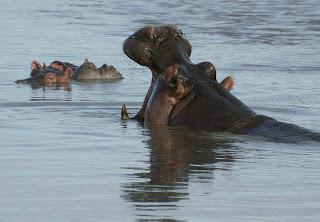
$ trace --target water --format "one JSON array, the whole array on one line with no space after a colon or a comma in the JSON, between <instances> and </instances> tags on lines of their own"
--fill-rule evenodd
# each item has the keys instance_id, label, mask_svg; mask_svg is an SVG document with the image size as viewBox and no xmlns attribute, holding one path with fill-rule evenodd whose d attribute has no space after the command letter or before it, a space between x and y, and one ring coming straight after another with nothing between
<instances>
[{"instance_id":1,"label":"water","mask_svg":"<svg viewBox=\"0 0 320 222\"><path fill-rule=\"evenodd\" d=\"M308 141L299 144L277 143L256 137L212 133L181 128L145 128L135 121L121 122L120 117L120 108L123 103L127 103L132 115L138 111L148 87L151 76L150 71L136 64L122 53L122 42L138 28L148 24L176 24L183 30L193 46L192 59L194 63L209 60L216 65L219 80L230 74L235 78L236 84L233 93L257 112L320 132L319 106L320 12L320 2L315 0L303 1L188 1L184 0L165 3L158 1L131 1L127 2L109 1L17 1L1 0L0 41L0 96L0 222L25 221L50 221L270 221L320 221L320 157L319 144ZM37 59L47 63L56 59L80 65L86 56L98 65L105 63L114 65L126 79L115 83L84 84L73 82L69 87L51 88L33 88L28 85L15 85L14 80L25 78L29 73L31 60Z\"/></svg>"}]
</instances>

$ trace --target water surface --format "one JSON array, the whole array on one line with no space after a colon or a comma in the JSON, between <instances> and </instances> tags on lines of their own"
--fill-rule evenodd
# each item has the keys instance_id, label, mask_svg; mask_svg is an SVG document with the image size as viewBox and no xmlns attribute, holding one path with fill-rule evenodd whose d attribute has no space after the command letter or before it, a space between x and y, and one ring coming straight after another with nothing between
<instances>
[{"instance_id":1,"label":"water surface","mask_svg":"<svg viewBox=\"0 0 320 222\"><path fill-rule=\"evenodd\" d=\"M181 28L193 46L192 62L211 61L216 65L219 80L230 74L235 78L236 84L233 93L257 112L320 132L319 103L320 44L320 2L315 0L301 1L224 1L173 1L169 3L141 0L128 2L108 1L16 1L2 0L0 12L0 74L2 78L0 88L0 221L33 221L209 221L320 221L320 157L319 144L308 141L299 144L274 142L261 138L164 127L147 128L134 121L124 122L120 120L120 106L127 103L132 115L138 111L148 87L151 76L148 70L136 64L122 53L122 42L138 28L148 24L176 24ZM14 80L24 78L29 74L31 60L36 59L48 63L57 59L77 64L81 64L86 56L98 65L105 63L114 65L126 79L113 83L76 83L63 87L32 87L28 85L15 85Z\"/></svg>"}]
</instances>

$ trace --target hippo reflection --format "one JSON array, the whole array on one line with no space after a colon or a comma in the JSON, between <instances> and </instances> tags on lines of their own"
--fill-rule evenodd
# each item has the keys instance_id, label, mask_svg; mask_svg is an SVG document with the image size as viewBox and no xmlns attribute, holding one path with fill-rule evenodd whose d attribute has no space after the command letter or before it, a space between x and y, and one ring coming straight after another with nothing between
<instances>
[{"instance_id":1,"label":"hippo reflection","mask_svg":"<svg viewBox=\"0 0 320 222\"><path fill-rule=\"evenodd\" d=\"M83 82L92 81L114 81L119 80L123 78L121 74L112 66L109 66L105 64L98 68L97 68L95 64L91 62L86 58L81 66L77 66L67 62L53 61L49 66L43 65L39 62L35 60L31 64L31 73L29 78L24 79L15 81L18 83L38 83L46 85L50 85L54 83L68 83L72 80Z\"/></svg>"},{"instance_id":2,"label":"hippo reflection","mask_svg":"<svg viewBox=\"0 0 320 222\"><path fill-rule=\"evenodd\" d=\"M188 40L183 37L183 34L180 30L173 26L149 26L139 30L128 38L124 43L123 48L124 51L127 56L139 64L147 67L151 70L152 76L151 82L150 86L143 103L142 107L139 112L135 115L134 119L144 122L144 118L145 110L150 97L155 85L156 81L162 70L155 61L156 58L155 55L159 49L160 43L165 40L169 39L184 50L189 57L192 51L192 47ZM216 70L214 66L209 62L203 62L196 65L206 73L208 79L216 81ZM229 91L233 88L234 84L232 77L228 76L220 83Z\"/></svg>"},{"instance_id":3,"label":"hippo reflection","mask_svg":"<svg viewBox=\"0 0 320 222\"><path fill-rule=\"evenodd\" d=\"M136 203L139 207L138 209L146 213L143 208L148 209L156 204L165 203L168 208L174 208L176 202L188 198L188 186L190 178L196 179L202 183L213 183L213 178L215 174L219 174L232 169L232 165L236 158L236 154L233 146L235 141L227 137L217 135L213 136L204 132L200 133L180 127L173 128L164 126L156 127L150 126L150 138L146 142L150 152L148 163L146 168L133 168L136 172L130 176L134 179L123 185L124 192L123 197L127 201Z\"/></svg>"},{"instance_id":4,"label":"hippo reflection","mask_svg":"<svg viewBox=\"0 0 320 222\"><path fill-rule=\"evenodd\" d=\"M183 44L176 40L174 36L163 34L155 37L156 47L151 48L148 46L135 44L136 48L128 49L126 41L124 47L127 55L132 58L140 64L150 67L157 71L156 80L152 88L152 92L146 106L144 116L145 124L150 125L160 124L161 125L182 125L190 128L199 129L203 129L211 131L225 131L242 134L255 134L267 136L276 139L281 139L285 138L301 140L308 138L320 141L319 134L298 126L278 121L272 118L262 115L258 115L252 110L229 92L225 87L217 82L215 75L211 75L208 79L208 70L213 70L213 65L208 62L203 63L205 68L198 64L193 64L189 57L191 50ZM149 37L142 38L138 35L138 40L131 36L128 41L139 41ZM157 30L154 26L151 30Z\"/></svg>"}]
</instances>

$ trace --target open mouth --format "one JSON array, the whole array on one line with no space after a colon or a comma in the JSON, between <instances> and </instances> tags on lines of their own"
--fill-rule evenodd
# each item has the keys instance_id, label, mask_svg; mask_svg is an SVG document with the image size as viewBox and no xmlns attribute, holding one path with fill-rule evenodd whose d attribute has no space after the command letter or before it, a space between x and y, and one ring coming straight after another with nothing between
<instances>
[{"instance_id":1,"label":"open mouth","mask_svg":"<svg viewBox=\"0 0 320 222\"><path fill-rule=\"evenodd\" d=\"M193 90L190 90L177 104L173 107L169 114L168 119L168 125L172 125L173 122L181 111L191 103L195 97L196 94L195 93Z\"/></svg>"}]
</instances>

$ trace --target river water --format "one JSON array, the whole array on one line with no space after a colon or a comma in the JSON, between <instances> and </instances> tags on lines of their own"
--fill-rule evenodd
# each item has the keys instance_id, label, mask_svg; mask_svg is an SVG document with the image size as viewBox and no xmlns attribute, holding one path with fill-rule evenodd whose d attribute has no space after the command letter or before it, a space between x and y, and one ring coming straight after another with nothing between
<instances>
[{"instance_id":1,"label":"river water","mask_svg":"<svg viewBox=\"0 0 320 222\"><path fill-rule=\"evenodd\" d=\"M320 2L316 0L220 1L198 1L178 0L169 2L137 0L124 2L112 1L43 0L35 1L1 0L0 21L0 190L0 222L85 221L258 221L320 221L320 144L308 140L299 144L269 141L264 138L190 130L183 128L161 127L147 128L134 121L120 121L120 108L123 103L128 104L131 116L138 111L148 87L151 77L150 71L127 58L122 51L122 42L137 29L147 24L175 24L181 28L193 46L191 59L195 63L209 60L216 65L219 80L231 74L237 82L232 93L259 113L320 132L320 89L319 84L320 62ZM56 88L16 85L13 81L29 76L30 64L34 58L47 63L56 59L81 64L86 56L98 65L105 63L114 65L126 78L116 83L73 83L69 86Z\"/></svg>"}]
</instances>

